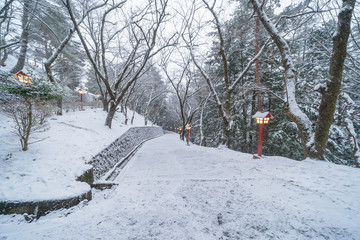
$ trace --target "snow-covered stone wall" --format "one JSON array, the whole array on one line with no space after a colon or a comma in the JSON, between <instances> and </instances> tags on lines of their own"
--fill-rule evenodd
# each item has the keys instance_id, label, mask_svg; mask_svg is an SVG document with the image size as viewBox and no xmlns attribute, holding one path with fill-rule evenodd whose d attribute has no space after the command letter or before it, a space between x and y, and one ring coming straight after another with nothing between
<instances>
[{"instance_id":1,"label":"snow-covered stone wall","mask_svg":"<svg viewBox=\"0 0 360 240\"><path fill-rule=\"evenodd\" d=\"M89 163L93 166L93 170L94 180L99 180L103 175L117 164L121 160L126 156L136 147L144 141L163 135L163 129L159 127L132 127L120 137L103 150L98 154L92 158L92 159Z\"/></svg>"}]
</instances>

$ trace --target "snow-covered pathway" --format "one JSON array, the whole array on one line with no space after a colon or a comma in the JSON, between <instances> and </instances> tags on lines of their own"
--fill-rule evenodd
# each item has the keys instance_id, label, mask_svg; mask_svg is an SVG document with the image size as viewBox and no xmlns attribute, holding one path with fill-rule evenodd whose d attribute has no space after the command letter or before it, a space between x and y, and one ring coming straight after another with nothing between
<instances>
[{"instance_id":1,"label":"snow-covered pathway","mask_svg":"<svg viewBox=\"0 0 360 240\"><path fill-rule=\"evenodd\" d=\"M268 157L256 160L252 159L252 155L240 153L224 149L216 149L185 145L175 134L167 134L162 137L146 142L116 179L119 184L116 189L95 192L93 200L71 209L54 212L31 223L24 222L22 216L0 216L0 239L187 239L347 239L360 239L360 170L352 168L308 160L299 162L279 157Z\"/></svg>"}]
</instances>

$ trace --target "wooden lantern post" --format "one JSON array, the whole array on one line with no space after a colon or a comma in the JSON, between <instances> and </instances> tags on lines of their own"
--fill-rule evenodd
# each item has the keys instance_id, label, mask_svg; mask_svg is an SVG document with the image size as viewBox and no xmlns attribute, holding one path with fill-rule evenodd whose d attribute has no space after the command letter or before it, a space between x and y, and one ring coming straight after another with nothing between
<instances>
[{"instance_id":1,"label":"wooden lantern post","mask_svg":"<svg viewBox=\"0 0 360 240\"><path fill-rule=\"evenodd\" d=\"M81 98L81 109L83 109L83 98L84 90L80 89L78 89L78 93L80 94Z\"/></svg>"}]
</instances>

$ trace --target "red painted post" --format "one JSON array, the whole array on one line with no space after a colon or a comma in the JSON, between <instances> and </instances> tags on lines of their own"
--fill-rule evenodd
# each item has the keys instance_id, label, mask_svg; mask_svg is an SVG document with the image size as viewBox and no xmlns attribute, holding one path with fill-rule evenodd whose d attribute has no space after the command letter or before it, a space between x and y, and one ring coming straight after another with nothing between
<instances>
[{"instance_id":1,"label":"red painted post","mask_svg":"<svg viewBox=\"0 0 360 240\"><path fill-rule=\"evenodd\" d=\"M80 94L81 96L81 105L83 101L82 98L83 100L82 95L82 94Z\"/></svg>"},{"instance_id":2,"label":"red painted post","mask_svg":"<svg viewBox=\"0 0 360 240\"><path fill-rule=\"evenodd\" d=\"M263 138L264 124L260 124L260 131L259 136L258 151L258 156L261 156L262 152L262 146Z\"/></svg>"},{"instance_id":3,"label":"red painted post","mask_svg":"<svg viewBox=\"0 0 360 240\"><path fill-rule=\"evenodd\" d=\"M189 141L190 129L188 128L187 142L187 145L189 145Z\"/></svg>"}]
</instances>

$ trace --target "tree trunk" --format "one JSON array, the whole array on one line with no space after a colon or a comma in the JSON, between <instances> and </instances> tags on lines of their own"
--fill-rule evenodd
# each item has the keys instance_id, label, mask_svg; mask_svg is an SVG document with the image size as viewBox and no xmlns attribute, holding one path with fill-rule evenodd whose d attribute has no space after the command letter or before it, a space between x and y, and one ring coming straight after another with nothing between
<instances>
[{"instance_id":1,"label":"tree trunk","mask_svg":"<svg viewBox=\"0 0 360 240\"><path fill-rule=\"evenodd\" d=\"M223 134L222 145L223 145L230 149L230 143L231 127L231 123L228 121L224 121L223 124Z\"/></svg>"},{"instance_id":2,"label":"tree trunk","mask_svg":"<svg viewBox=\"0 0 360 240\"><path fill-rule=\"evenodd\" d=\"M124 109L124 112L123 112L125 120L124 119L124 124L127 125L128 121L127 108L126 106Z\"/></svg>"},{"instance_id":3,"label":"tree trunk","mask_svg":"<svg viewBox=\"0 0 360 240\"><path fill-rule=\"evenodd\" d=\"M204 105L201 109L200 114L199 124L200 140L200 146L204 146L204 140L203 125L203 118L204 110L205 106Z\"/></svg>"},{"instance_id":4,"label":"tree trunk","mask_svg":"<svg viewBox=\"0 0 360 240\"><path fill-rule=\"evenodd\" d=\"M105 125L108 126L111 130L112 121L115 114L117 108L116 104L113 104L115 103L111 101L110 103L110 107L107 115Z\"/></svg>"},{"instance_id":5,"label":"tree trunk","mask_svg":"<svg viewBox=\"0 0 360 240\"><path fill-rule=\"evenodd\" d=\"M103 94L105 95L102 95L102 97L103 111L104 111L108 112L109 110L109 102L107 98L108 97L107 94Z\"/></svg>"},{"instance_id":6,"label":"tree trunk","mask_svg":"<svg viewBox=\"0 0 360 240\"><path fill-rule=\"evenodd\" d=\"M24 0L23 8L22 25L22 30L20 46L20 52L19 57L17 63L10 72L14 74L18 72L24 68L28 45L29 31L28 23L29 19L30 0Z\"/></svg>"},{"instance_id":7,"label":"tree trunk","mask_svg":"<svg viewBox=\"0 0 360 240\"><path fill-rule=\"evenodd\" d=\"M257 106L257 111L262 112L261 90L260 73L260 67L259 58L257 58L255 64L255 77L257 89L257 102L258 108ZM255 55L257 55L259 51L259 34L260 22L258 17L256 17L255 36Z\"/></svg>"},{"instance_id":8,"label":"tree trunk","mask_svg":"<svg viewBox=\"0 0 360 240\"><path fill-rule=\"evenodd\" d=\"M133 112L131 120L131 124L132 126L134 121L136 110L138 103L139 99L138 101L139 98L137 98L135 102L135 104L133 108Z\"/></svg>"},{"instance_id":9,"label":"tree trunk","mask_svg":"<svg viewBox=\"0 0 360 240\"><path fill-rule=\"evenodd\" d=\"M146 106L144 117L145 122L145 126L147 126L148 118L148 114L150 106L152 99L152 97L154 89L152 87L151 92L149 98L149 100Z\"/></svg>"},{"instance_id":10,"label":"tree trunk","mask_svg":"<svg viewBox=\"0 0 360 240\"><path fill-rule=\"evenodd\" d=\"M185 140L185 138L186 130L185 132L186 128L184 124L181 129L180 139L183 141Z\"/></svg>"},{"instance_id":11,"label":"tree trunk","mask_svg":"<svg viewBox=\"0 0 360 240\"><path fill-rule=\"evenodd\" d=\"M56 102L57 108L56 115L60 116L63 115L63 110L62 112L63 108L62 104L63 98L64 97L60 97Z\"/></svg>"},{"instance_id":12,"label":"tree trunk","mask_svg":"<svg viewBox=\"0 0 360 240\"><path fill-rule=\"evenodd\" d=\"M253 151L253 145L254 135L252 131L251 132L251 128L254 124L254 118L251 117L256 113L256 91L253 91L251 105L251 114L248 127L249 127L250 131L249 132L249 153L252 153ZM256 137L256 134L255 135Z\"/></svg>"},{"instance_id":13,"label":"tree trunk","mask_svg":"<svg viewBox=\"0 0 360 240\"><path fill-rule=\"evenodd\" d=\"M30 100L26 100L26 104L28 109L27 110L27 124L25 124L25 134L22 139L21 144L22 142L22 149L23 151L27 151L28 149L28 141L30 136L32 125L32 104Z\"/></svg>"},{"instance_id":14,"label":"tree trunk","mask_svg":"<svg viewBox=\"0 0 360 240\"><path fill-rule=\"evenodd\" d=\"M342 99L343 97L345 104L346 102L347 107L344 114L344 120L345 126L348 132L350 145L353 156L355 166L360 169L360 151L357 139L357 135L354 127L353 122L355 115L355 102L347 95L349 94L344 93Z\"/></svg>"},{"instance_id":15,"label":"tree trunk","mask_svg":"<svg viewBox=\"0 0 360 240\"><path fill-rule=\"evenodd\" d=\"M332 55L330 60L329 77L326 83L326 87L322 92L322 97L320 105L318 118L316 124L314 142L315 140L315 151L310 151L310 157L321 159L324 159L324 153L328 140L330 127L333 122L337 99L340 92L344 62L347 54L347 44L351 29L350 29L352 13L355 5L356 0L343 0L342 8L338 16L338 21L336 33L333 37L333 46Z\"/></svg>"},{"instance_id":16,"label":"tree trunk","mask_svg":"<svg viewBox=\"0 0 360 240\"><path fill-rule=\"evenodd\" d=\"M8 57L8 53L6 49L5 48L4 53L2 59L0 61L0 66L5 66L5 63Z\"/></svg>"}]
</instances>

